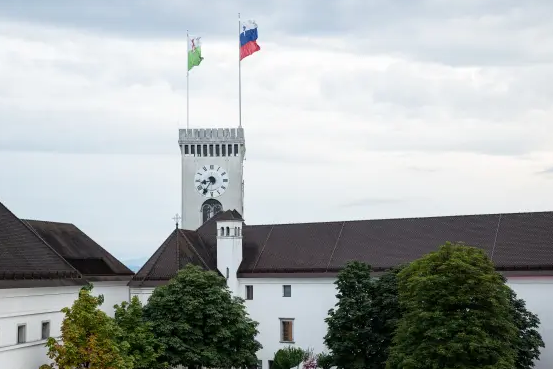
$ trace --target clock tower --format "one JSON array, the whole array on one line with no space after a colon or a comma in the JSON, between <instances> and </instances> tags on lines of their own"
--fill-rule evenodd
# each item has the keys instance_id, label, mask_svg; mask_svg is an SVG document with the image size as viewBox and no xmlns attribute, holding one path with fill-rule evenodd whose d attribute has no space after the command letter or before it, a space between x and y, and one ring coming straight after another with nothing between
<instances>
[{"instance_id":1,"label":"clock tower","mask_svg":"<svg viewBox=\"0 0 553 369\"><path fill-rule=\"evenodd\" d=\"M181 153L182 169L182 228L192 230L196 229L219 211L235 209L243 215L244 193L243 170L243 162L245 154L245 140L243 128L227 128L223 129L179 129L179 144Z\"/></svg>"}]
</instances>

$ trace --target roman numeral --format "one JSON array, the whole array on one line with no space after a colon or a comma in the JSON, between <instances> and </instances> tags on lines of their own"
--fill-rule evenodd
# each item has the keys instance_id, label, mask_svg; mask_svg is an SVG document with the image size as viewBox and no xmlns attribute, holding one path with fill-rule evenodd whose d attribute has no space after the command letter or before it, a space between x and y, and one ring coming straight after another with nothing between
<instances>
[{"instance_id":1,"label":"roman numeral","mask_svg":"<svg viewBox=\"0 0 553 369\"><path fill-rule=\"evenodd\" d=\"M221 175L223 176L227 173L225 172L221 173Z\"/></svg>"},{"instance_id":2,"label":"roman numeral","mask_svg":"<svg viewBox=\"0 0 553 369\"><path fill-rule=\"evenodd\" d=\"M227 188L225 186L221 186L221 190L222 188L223 190Z\"/></svg>"},{"instance_id":3,"label":"roman numeral","mask_svg":"<svg viewBox=\"0 0 553 369\"><path fill-rule=\"evenodd\" d=\"M204 165L203 170L206 171L207 171L207 169Z\"/></svg>"},{"instance_id":4,"label":"roman numeral","mask_svg":"<svg viewBox=\"0 0 553 369\"><path fill-rule=\"evenodd\" d=\"M221 168L222 167L218 167L217 171L219 171Z\"/></svg>"},{"instance_id":5,"label":"roman numeral","mask_svg":"<svg viewBox=\"0 0 553 369\"><path fill-rule=\"evenodd\" d=\"M219 190L218 189L217 191L216 191L219 196L220 194Z\"/></svg>"},{"instance_id":6,"label":"roman numeral","mask_svg":"<svg viewBox=\"0 0 553 369\"><path fill-rule=\"evenodd\" d=\"M228 182L228 179L223 179L223 182Z\"/></svg>"},{"instance_id":7,"label":"roman numeral","mask_svg":"<svg viewBox=\"0 0 553 369\"><path fill-rule=\"evenodd\" d=\"M214 169L214 165L210 165L210 169L213 170Z\"/></svg>"},{"instance_id":8,"label":"roman numeral","mask_svg":"<svg viewBox=\"0 0 553 369\"><path fill-rule=\"evenodd\" d=\"M200 179L196 179L195 182L201 182Z\"/></svg>"},{"instance_id":9,"label":"roman numeral","mask_svg":"<svg viewBox=\"0 0 553 369\"><path fill-rule=\"evenodd\" d=\"M211 197L215 196L213 194L213 192L210 192Z\"/></svg>"},{"instance_id":10,"label":"roman numeral","mask_svg":"<svg viewBox=\"0 0 553 369\"><path fill-rule=\"evenodd\" d=\"M199 184L197 187L197 190L201 190L202 188L201 184L200 186Z\"/></svg>"},{"instance_id":11,"label":"roman numeral","mask_svg":"<svg viewBox=\"0 0 553 369\"><path fill-rule=\"evenodd\" d=\"M196 173L201 176L202 174L203 173L198 173L200 172Z\"/></svg>"}]
</instances>

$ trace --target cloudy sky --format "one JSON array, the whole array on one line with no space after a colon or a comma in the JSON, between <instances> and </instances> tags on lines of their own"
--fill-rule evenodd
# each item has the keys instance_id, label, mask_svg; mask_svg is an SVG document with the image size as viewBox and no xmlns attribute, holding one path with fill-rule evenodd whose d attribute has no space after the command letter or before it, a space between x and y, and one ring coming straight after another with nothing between
<instances>
[{"instance_id":1,"label":"cloudy sky","mask_svg":"<svg viewBox=\"0 0 553 369\"><path fill-rule=\"evenodd\" d=\"M120 259L149 256L173 229L172 215L180 211L180 160L177 138L186 118L186 30L202 38L204 62L190 73L190 127L235 127L238 123L237 12L258 22L261 51L242 61L243 122L247 141L245 219L251 224L484 213L553 210L553 22L553 3L549 0L385 0L298 1L73 0L0 0L0 200L20 217L74 223Z\"/></svg>"}]
</instances>

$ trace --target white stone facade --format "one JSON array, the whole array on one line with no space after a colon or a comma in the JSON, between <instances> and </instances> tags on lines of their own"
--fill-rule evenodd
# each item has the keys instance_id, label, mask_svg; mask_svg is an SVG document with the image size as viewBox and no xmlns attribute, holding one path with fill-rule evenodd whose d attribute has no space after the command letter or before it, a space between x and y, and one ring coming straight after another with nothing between
<instances>
[{"instance_id":1,"label":"white stone facade","mask_svg":"<svg viewBox=\"0 0 553 369\"><path fill-rule=\"evenodd\" d=\"M204 215L202 211L202 205L208 200L218 201L222 206L222 211L235 209L244 216L244 198L243 165L245 154L245 140L243 128L215 129L179 129L179 145L181 153L182 177L182 229L195 230L204 222ZM197 173L202 173L206 170L219 170L227 175L224 192L220 195L215 191L212 198L210 190L204 197L197 189L199 184L195 182Z\"/></svg>"}]
</instances>

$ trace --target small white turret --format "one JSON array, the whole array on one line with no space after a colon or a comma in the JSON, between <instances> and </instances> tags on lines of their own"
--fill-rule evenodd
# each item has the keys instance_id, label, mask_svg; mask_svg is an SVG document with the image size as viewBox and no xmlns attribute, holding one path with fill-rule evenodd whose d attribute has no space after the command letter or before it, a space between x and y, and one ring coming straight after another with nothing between
<instances>
[{"instance_id":1,"label":"small white turret","mask_svg":"<svg viewBox=\"0 0 553 369\"><path fill-rule=\"evenodd\" d=\"M227 280L227 284L230 290L237 296L238 290L238 285L237 272L243 257L243 239L242 235L243 225L243 220L240 214L234 210L228 210L217 216L217 267L220 272Z\"/></svg>"}]
</instances>

